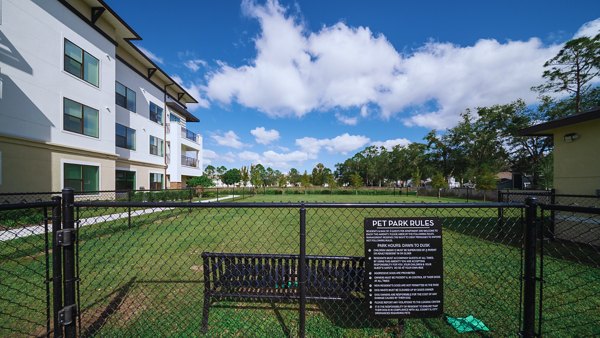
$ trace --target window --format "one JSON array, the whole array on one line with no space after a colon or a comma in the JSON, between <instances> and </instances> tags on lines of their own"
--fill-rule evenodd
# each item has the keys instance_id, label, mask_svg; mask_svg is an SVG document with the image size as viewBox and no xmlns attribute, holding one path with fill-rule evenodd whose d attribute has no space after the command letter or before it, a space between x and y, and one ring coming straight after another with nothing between
<instances>
[{"instance_id":1,"label":"window","mask_svg":"<svg viewBox=\"0 0 600 338\"><path fill-rule=\"evenodd\" d=\"M154 173L150 173L150 190L161 190L163 187L163 174Z\"/></svg>"},{"instance_id":2,"label":"window","mask_svg":"<svg viewBox=\"0 0 600 338\"><path fill-rule=\"evenodd\" d=\"M150 102L150 120L151 120L162 125L162 118L163 108L160 107L152 102Z\"/></svg>"},{"instance_id":3,"label":"window","mask_svg":"<svg viewBox=\"0 0 600 338\"><path fill-rule=\"evenodd\" d=\"M183 120L176 115L172 113L170 115L170 121L172 122L181 123L182 121Z\"/></svg>"},{"instance_id":4,"label":"window","mask_svg":"<svg viewBox=\"0 0 600 338\"><path fill-rule=\"evenodd\" d=\"M98 110L92 108L81 104L64 97L63 102L64 130L98 138L99 132L99 114Z\"/></svg>"},{"instance_id":5,"label":"window","mask_svg":"<svg viewBox=\"0 0 600 338\"><path fill-rule=\"evenodd\" d=\"M66 163L64 165L64 188L72 188L76 192L94 192L99 190L99 167L95 166L82 165Z\"/></svg>"},{"instance_id":6,"label":"window","mask_svg":"<svg viewBox=\"0 0 600 338\"><path fill-rule=\"evenodd\" d=\"M73 75L97 87L99 86L99 60L90 54L68 40L65 38L64 47L64 70Z\"/></svg>"},{"instance_id":7,"label":"window","mask_svg":"<svg viewBox=\"0 0 600 338\"><path fill-rule=\"evenodd\" d=\"M131 150L135 150L135 137L136 131L123 125L116 123L116 147L126 148Z\"/></svg>"},{"instance_id":8,"label":"window","mask_svg":"<svg viewBox=\"0 0 600 338\"><path fill-rule=\"evenodd\" d=\"M152 136L150 136L150 154L151 154L163 157L163 140L159 138Z\"/></svg>"},{"instance_id":9,"label":"window","mask_svg":"<svg viewBox=\"0 0 600 338\"><path fill-rule=\"evenodd\" d=\"M118 82L116 82L116 104L120 106L133 112L136 112L136 93L132 90Z\"/></svg>"},{"instance_id":10,"label":"window","mask_svg":"<svg viewBox=\"0 0 600 338\"><path fill-rule=\"evenodd\" d=\"M120 191L121 190L134 190L135 188L135 179L136 173L131 171L117 170L116 171L115 175L116 179L116 182L115 186L116 190Z\"/></svg>"}]
</instances>

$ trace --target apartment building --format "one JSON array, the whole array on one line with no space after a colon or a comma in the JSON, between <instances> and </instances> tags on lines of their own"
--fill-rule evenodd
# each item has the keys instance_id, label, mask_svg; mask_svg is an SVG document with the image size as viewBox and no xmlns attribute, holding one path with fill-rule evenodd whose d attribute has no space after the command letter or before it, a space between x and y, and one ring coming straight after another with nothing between
<instances>
[{"instance_id":1,"label":"apartment building","mask_svg":"<svg viewBox=\"0 0 600 338\"><path fill-rule=\"evenodd\" d=\"M185 178L202 175L202 137L189 131L187 124L200 121L186 109L186 104L198 102L131 42L142 38L102 0L0 0L0 192L56 191L68 186L80 191L127 189L155 189L185 186Z\"/></svg>"}]
</instances>

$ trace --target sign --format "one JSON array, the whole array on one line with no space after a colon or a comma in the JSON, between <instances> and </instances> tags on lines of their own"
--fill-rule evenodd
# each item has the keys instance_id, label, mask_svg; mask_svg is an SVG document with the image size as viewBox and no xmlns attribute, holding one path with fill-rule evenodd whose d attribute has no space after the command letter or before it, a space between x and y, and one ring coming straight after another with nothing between
<instances>
[{"instance_id":1,"label":"sign","mask_svg":"<svg viewBox=\"0 0 600 338\"><path fill-rule=\"evenodd\" d=\"M442 238L441 221L437 218L366 218L364 227L366 271L365 276L366 304L371 315L381 318L420 318L437 317L443 315L443 275Z\"/></svg>"}]
</instances>

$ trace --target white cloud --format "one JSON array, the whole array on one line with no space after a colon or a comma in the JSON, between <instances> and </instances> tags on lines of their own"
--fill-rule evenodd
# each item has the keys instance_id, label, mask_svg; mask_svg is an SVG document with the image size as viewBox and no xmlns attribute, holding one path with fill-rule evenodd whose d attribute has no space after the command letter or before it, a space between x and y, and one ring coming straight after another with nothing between
<instances>
[{"instance_id":1,"label":"white cloud","mask_svg":"<svg viewBox=\"0 0 600 338\"><path fill-rule=\"evenodd\" d=\"M156 63L163 64L164 62L163 58L159 57L155 54L151 52L145 48L141 47L142 46L137 46L137 48L145 54L148 58Z\"/></svg>"},{"instance_id":2,"label":"white cloud","mask_svg":"<svg viewBox=\"0 0 600 338\"><path fill-rule=\"evenodd\" d=\"M405 138L399 138L395 139L392 139L384 141L377 141L370 143L373 145L379 148L379 147L383 147L390 151L392 150L394 146L398 145L403 146L405 146L411 143L411 141Z\"/></svg>"},{"instance_id":3,"label":"white cloud","mask_svg":"<svg viewBox=\"0 0 600 338\"><path fill-rule=\"evenodd\" d=\"M364 118L368 117L369 113L368 107L366 105L362 105L364 106L361 106L360 111L360 116Z\"/></svg>"},{"instance_id":4,"label":"white cloud","mask_svg":"<svg viewBox=\"0 0 600 338\"><path fill-rule=\"evenodd\" d=\"M228 152L222 156L221 155L221 159L225 161L226 162L230 163L234 163L236 158L235 154L231 152Z\"/></svg>"},{"instance_id":5,"label":"white cloud","mask_svg":"<svg viewBox=\"0 0 600 338\"><path fill-rule=\"evenodd\" d=\"M218 69L207 76L206 94L209 98L227 104L234 102L259 110L271 116L302 116L312 111L359 108L363 117L376 110L384 120L401 113L406 125L416 125L431 128L443 128L451 126L458 121L460 113L467 108L508 102L520 97L532 103L538 98L529 88L542 83L543 63L559 51L560 45L545 46L537 37L522 41L501 42L491 39L481 40L470 46L461 46L448 43L430 42L410 54L399 53L382 34L375 34L367 27L351 27L341 22L312 33L298 18L288 14L277 1L272 0L263 5L248 1L243 2L244 13L258 20L262 32L255 38L256 57L247 64L237 67L221 63Z\"/></svg>"},{"instance_id":6,"label":"white cloud","mask_svg":"<svg viewBox=\"0 0 600 338\"><path fill-rule=\"evenodd\" d=\"M600 18L593 20L586 23L582 25L576 33L575 32L574 38L585 37L583 36L589 37L593 37L598 34L600 34Z\"/></svg>"},{"instance_id":7,"label":"white cloud","mask_svg":"<svg viewBox=\"0 0 600 338\"><path fill-rule=\"evenodd\" d=\"M238 158L243 161L247 161L253 164L260 163L264 165L273 167L282 170L288 169L295 165L301 164L308 159L308 154L301 151L294 151L281 153L270 150L264 152L261 154L249 151L243 151L238 154Z\"/></svg>"},{"instance_id":8,"label":"white cloud","mask_svg":"<svg viewBox=\"0 0 600 338\"><path fill-rule=\"evenodd\" d=\"M258 127L254 129L249 132L254 136L257 143L266 145L270 143L279 139L280 135L278 131L274 129L268 130L267 130L263 127Z\"/></svg>"},{"instance_id":9,"label":"white cloud","mask_svg":"<svg viewBox=\"0 0 600 338\"><path fill-rule=\"evenodd\" d=\"M303 152L307 153L310 159L316 159L318 154L323 147L330 153L338 153L347 154L348 152L356 150L363 147L370 142L370 138L360 135L350 135L346 133L330 139L318 139L310 137L307 137L296 139L295 143Z\"/></svg>"},{"instance_id":10,"label":"white cloud","mask_svg":"<svg viewBox=\"0 0 600 338\"><path fill-rule=\"evenodd\" d=\"M297 151L290 152L284 153L280 153L270 150L263 153L264 158L268 162L286 162L290 161L301 162L306 160L309 158L305 152Z\"/></svg>"},{"instance_id":11,"label":"white cloud","mask_svg":"<svg viewBox=\"0 0 600 338\"><path fill-rule=\"evenodd\" d=\"M182 87L193 97L199 102L195 104L192 103L187 105L190 110L194 110L200 107L205 108L209 108L210 104L208 100L204 98L202 94L204 87L201 85L190 82L188 86L179 75L172 75L172 79L176 82Z\"/></svg>"},{"instance_id":12,"label":"white cloud","mask_svg":"<svg viewBox=\"0 0 600 338\"><path fill-rule=\"evenodd\" d=\"M221 135L217 134L213 134L211 137L220 145L234 148L239 149L245 146L240 140L239 137L234 131L230 130Z\"/></svg>"},{"instance_id":13,"label":"white cloud","mask_svg":"<svg viewBox=\"0 0 600 338\"><path fill-rule=\"evenodd\" d=\"M203 165L205 166L213 164L213 160L217 159L218 157L218 155L214 151L207 149L203 149L202 154L203 161Z\"/></svg>"},{"instance_id":14,"label":"white cloud","mask_svg":"<svg viewBox=\"0 0 600 338\"><path fill-rule=\"evenodd\" d=\"M304 152L300 151L296 151L284 153L280 153L270 150L263 153L263 162L267 165L283 169L290 169L292 165L291 161L295 164L300 164L307 160L308 160L308 154Z\"/></svg>"},{"instance_id":15,"label":"white cloud","mask_svg":"<svg viewBox=\"0 0 600 338\"><path fill-rule=\"evenodd\" d=\"M238 154L239 159L245 161L249 161L253 163L259 163L261 158L259 153L248 151L243 151Z\"/></svg>"},{"instance_id":16,"label":"white cloud","mask_svg":"<svg viewBox=\"0 0 600 338\"><path fill-rule=\"evenodd\" d=\"M349 117L344 115L340 113L336 113L335 116L338 121L343 124L347 125L351 125L353 126L357 124L358 122L358 118L356 117Z\"/></svg>"},{"instance_id":17,"label":"white cloud","mask_svg":"<svg viewBox=\"0 0 600 338\"><path fill-rule=\"evenodd\" d=\"M195 72L199 70L201 66L203 67L207 65L207 62L201 59L191 59L184 62L184 66L188 68L190 71Z\"/></svg>"},{"instance_id":18,"label":"white cloud","mask_svg":"<svg viewBox=\"0 0 600 338\"><path fill-rule=\"evenodd\" d=\"M207 149L203 149L202 153L203 155L203 159L207 160L208 159L214 159L218 158L218 157L217 153L211 150Z\"/></svg>"}]
</instances>

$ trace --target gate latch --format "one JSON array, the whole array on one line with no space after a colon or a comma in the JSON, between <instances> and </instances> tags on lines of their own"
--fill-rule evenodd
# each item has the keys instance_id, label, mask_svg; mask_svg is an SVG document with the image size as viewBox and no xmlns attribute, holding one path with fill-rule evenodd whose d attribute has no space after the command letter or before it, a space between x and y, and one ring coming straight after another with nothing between
<instances>
[{"instance_id":1,"label":"gate latch","mask_svg":"<svg viewBox=\"0 0 600 338\"><path fill-rule=\"evenodd\" d=\"M60 324L64 326L65 325L69 325L73 323L74 318L76 311L76 305L74 304L65 307L58 312L59 325Z\"/></svg>"},{"instance_id":2,"label":"gate latch","mask_svg":"<svg viewBox=\"0 0 600 338\"><path fill-rule=\"evenodd\" d=\"M61 246L69 246L73 244L73 240L75 239L75 229L65 229L57 231L57 244Z\"/></svg>"}]
</instances>

